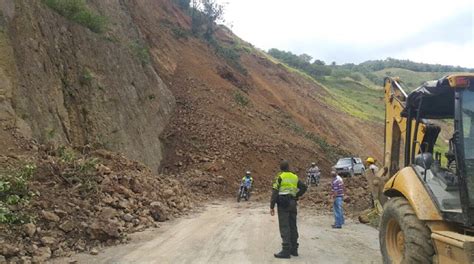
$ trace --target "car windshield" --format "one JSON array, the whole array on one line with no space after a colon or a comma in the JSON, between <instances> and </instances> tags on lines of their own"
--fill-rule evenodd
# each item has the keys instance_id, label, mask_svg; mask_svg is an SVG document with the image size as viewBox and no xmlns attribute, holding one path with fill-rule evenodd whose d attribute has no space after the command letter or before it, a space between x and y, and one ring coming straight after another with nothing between
<instances>
[{"instance_id":1,"label":"car windshield","mask_svg":"<svg viewBox=\"0 0 474 264\"><path fill-rule=\"evenodd\" d=\"M344 166L351 165L351 159L349 158L343 158L345 159L340 159L337 163L336 165L339 166Z\"/></svg>"},{"instance_id":2,"label":"car windshield","mask_svg":"<svg viewBox=\"0 0 474 264\"><path fill-rule=\"evenodd\" d=\"M466 169L466 178L469 195L470 204L474 204L474 90L470 89L464 92L462 100L462 118L464 150Z\"/></svg>"}]
</instances>

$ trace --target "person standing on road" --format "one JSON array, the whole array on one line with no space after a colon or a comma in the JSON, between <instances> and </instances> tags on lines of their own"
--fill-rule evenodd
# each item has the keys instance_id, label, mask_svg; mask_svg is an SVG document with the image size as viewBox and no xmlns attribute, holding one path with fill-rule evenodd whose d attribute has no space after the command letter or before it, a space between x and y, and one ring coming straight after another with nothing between
<instances>
[{"instance_id":1,"label":"person standing on road","mask_svg":"<svg viewBox=\"0 0 474 264\"><path fill-rule=\"evenodd\" d=\"M343 201L344 193L344 184L342 178L338 175L334 169L331 172L331 176L333 177L331 185L332 187L332 195L334 199L333 208L335 219L335 224L331 226L334 228L340 229L344 223Z\"/></svg>"},{"instance_id":2,"label":"person standing on road","mask_svg":"<svg viewBox=\"0 0 474 264\"><path fill-rule=\"evenodd\" d=\"M273 217L275 213L274 207L276 203L278 206L278 217L280 234L282 239L282 251L273 255L277 258L289 258L292 256L298 256L298 244L297 215L297 200L306 192L307 187L303 182L299 180L298 176L290 171L288 161L282 161L280 164L280 168L281 172L275 177L273 184L270 206L270 213Z\"/></svg>"}]
</instances>

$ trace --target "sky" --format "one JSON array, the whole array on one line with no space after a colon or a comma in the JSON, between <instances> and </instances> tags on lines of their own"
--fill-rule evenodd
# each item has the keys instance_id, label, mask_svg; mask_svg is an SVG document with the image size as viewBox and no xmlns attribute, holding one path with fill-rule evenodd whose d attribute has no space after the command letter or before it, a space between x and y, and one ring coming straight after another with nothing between
<instances>
[{"instance_id":1,"label":"sky","mask_svg":"<svg viewBox=\"0 0 474 264\"><path fill-rule=\"evenodd\" d=\"M297 54L306 53L327 63L335 62L339 64L348 63L359 63L367 60L382 59L389 57L400 59L409 59L416 62L435 63L474 68L474 0L399 0L395 1L377 0L327 0L323 1L311 0L217 0L225 6L225 25L229 26L238 36L263 50L274 48L290 51Z\"/></svg>"}]
</instances>

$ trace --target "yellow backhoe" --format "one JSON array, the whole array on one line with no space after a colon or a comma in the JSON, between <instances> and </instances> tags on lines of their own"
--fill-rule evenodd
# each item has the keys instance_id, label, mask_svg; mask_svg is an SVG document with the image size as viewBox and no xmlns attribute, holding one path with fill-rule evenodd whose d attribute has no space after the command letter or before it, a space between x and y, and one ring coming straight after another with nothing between
<instances>
[{"instance_id":1,"label":"yellow backhoe","mask_svg":"<svg viewBox=\"0 0 474 264\"><path fill-rule=\"evenodd\" d=\"M376 204L384 205L380 221L380 245L384 263L474 263L474 74L448 75L440 80L430 81L408 94L404 91L400 80L396 78L385 78L385 105L386 103L384 165L375 179L370 180ZM441 128L451 127L450 139L445 143L450 146L442 153L435 147Z\"/></svg>"}]
</instances>

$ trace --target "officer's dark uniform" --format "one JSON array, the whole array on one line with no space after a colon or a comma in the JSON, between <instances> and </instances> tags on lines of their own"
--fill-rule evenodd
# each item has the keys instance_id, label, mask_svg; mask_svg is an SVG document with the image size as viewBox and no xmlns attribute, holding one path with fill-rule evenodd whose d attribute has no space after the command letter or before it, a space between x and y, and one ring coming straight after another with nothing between
<instances>
[{"instance_id":1,"label":"officer's dark uniform","mask_svg":"<svg viewBox=\"0 0 474 264\"><path fill-rule=\"evenodd\" d=\"M275 254L275 257L280 258L289 258L290 254L294 256L298 256L298 250L297 212L297 199L305 193L308 187L303 182L298 179L298 176L289 171L289 167L287 162L282 162L281 166L281 171L274 180L273 189L270 207L272 210L277 203L278 205L278 211L279 227L282 240L282 252Z\"/></svg>"}]
</instances>

